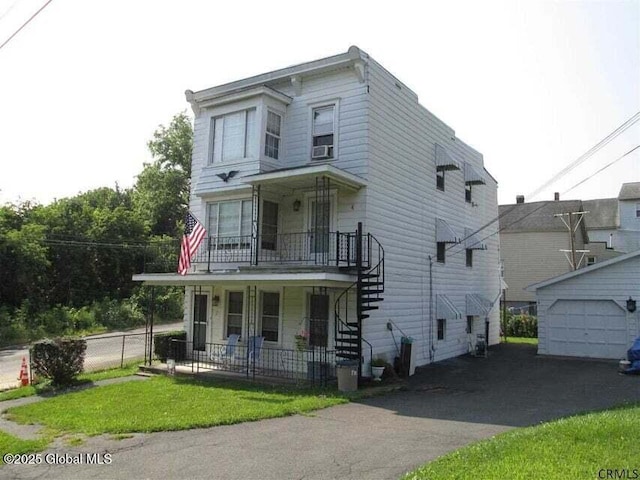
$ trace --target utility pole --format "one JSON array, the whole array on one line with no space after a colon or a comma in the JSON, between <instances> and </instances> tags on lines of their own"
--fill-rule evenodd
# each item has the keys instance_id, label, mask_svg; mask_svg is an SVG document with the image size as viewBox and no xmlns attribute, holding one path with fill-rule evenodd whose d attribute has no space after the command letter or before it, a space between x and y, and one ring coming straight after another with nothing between
<instances>
[{"instance_id":1,"label":"utility pole","mask_svg":"<svg viewBox=\"0 0 640 480\"><path fill-rule=\"evenodd\" d=\"M564 253L570 265L572 270L576 270L582 262L586 253L590 251L582 249L578 250L576 249L575 240L575 233L583 219L585 214L590 213L589 211L579 211L577 212L570 212L554 214L554 217L560 218L567 228L569 232L570 250L561 249L560 251ZM582 254L579 261L576 261L576 256L577 252ZM573 217L574 215L578 216L577 220L574 225ZM563 217L568 216L568 221Z\"/></svg>"}]
</instances>

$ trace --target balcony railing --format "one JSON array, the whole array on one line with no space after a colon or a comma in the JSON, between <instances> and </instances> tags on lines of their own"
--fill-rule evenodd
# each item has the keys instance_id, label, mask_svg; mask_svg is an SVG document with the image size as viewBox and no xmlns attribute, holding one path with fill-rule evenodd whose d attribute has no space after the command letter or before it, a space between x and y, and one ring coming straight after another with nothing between
<instances>
[{"instance_id":1,"label":"balcony railing","mask_svg":"<svg viewBox=\"0 0 640 480\"><path fill-rule=\"evenodd\" d=\"M194 259L194 263L206 266L208 271L215 264L240 264L244 263L253 265L272 264L291 264L348 267L356 265L356 242L357 236L355 232L329 232L325 233L311 232L296 232L298 233L269 234L234 236L210 236L203 241ZM369 251L365 247L362 251Z\"/></svg>"},{"instance_id":2,"label":"balcony railing","mask_svg":"<svg viewBox=\"0 0 640 480\"><path fill-rule=\"evenodd\" d=\"M335 351L322 347L317 347L306 349L290 349L267 346L260 348L258 354L250 356L248 346L244 344L238 344L231 352L226 344L218 343L205 343L197 346L192 342L173 339L171 346L171 356L177 366L188 367L192 373L205 373L215 371L236 373L250 378L261 377L272 377L297 381L309 382L314 385L324 385L336 377L335 366L336 362Z\"/></svg>"}]
</instances>

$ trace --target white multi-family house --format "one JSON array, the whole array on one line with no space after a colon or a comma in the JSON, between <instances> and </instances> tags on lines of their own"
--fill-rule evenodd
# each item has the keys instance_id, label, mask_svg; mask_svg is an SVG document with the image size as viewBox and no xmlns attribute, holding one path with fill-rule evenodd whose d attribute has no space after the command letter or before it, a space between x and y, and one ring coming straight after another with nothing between
<instances>
[{"instance_id":1,"label":"white multi-family house","mask_svg":"<svg viewBox=\"0 0 640 480\"><path fill-rule=\"evenodd\" d=\"M470 352L479 335L488 335L489 345L499 341L499 299L501 286L497 229L497 183L484 167L482 155L456 137L454 130L418 103L416 94L359 48L351 47L347 52L185 95L195 114L190 209L208 231L187 275L144 273L133 278L151 285L185 285L184 319L190 359L196 357L199 365L221 368L240 357L258 364L264 374L311 375L308 369L330 367L344 358L360 362L362 375L367 375L370 358L382 357L391 363L400 354L402 337L410 338L415 363L421 365Z\"/></svg>"}]
</instances>

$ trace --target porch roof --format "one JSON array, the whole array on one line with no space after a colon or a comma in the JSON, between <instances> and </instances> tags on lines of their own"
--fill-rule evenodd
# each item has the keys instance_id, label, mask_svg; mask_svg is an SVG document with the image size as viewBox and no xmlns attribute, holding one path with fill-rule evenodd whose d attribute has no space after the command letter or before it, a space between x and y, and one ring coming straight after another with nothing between
<instances>
[{"instance_id":1,"label":"porch roof","mask_svg":"<svg viewBox=\"0 0 640 480\"><path fill-rule=\"evenodd\" d=\"M276 170L269 172L246 176L241 180L250 185L271 185L284 186L293 189L312 189L316 187L316 178L321 177L325 177L329 179L332 184L355 191L367 185L367 181L358 176L336 167L328 164L322 164L300 167L296 167Z\"/></svg>"},{"instance_id":2,"label":"porch roof","mask_svg":"<svg viewBox=\"0 0 640 480\"><path fill-rule=\"evenodd\" d=\"M232 271L227 272L197 273L182 275L176 273L146 274L137 274L132 277L133 281L143 282L148 285L180 286L197 285L206 285L236 283L269 285L288 286L346 287L356 281L356 275L332 272L261 272L257 273Z\"/></svg>"}]
</instances>

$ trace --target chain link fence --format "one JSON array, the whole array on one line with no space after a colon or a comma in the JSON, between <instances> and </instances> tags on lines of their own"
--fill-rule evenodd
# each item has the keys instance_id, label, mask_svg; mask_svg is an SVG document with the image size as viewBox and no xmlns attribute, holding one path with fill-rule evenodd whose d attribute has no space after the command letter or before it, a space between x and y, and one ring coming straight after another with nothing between
<instances>
[{"instance_id":1,"label":"chain link fence","mask_svg":"<svg viewBox=\"0 0 640 480\"><path fill-rule=\"evenodd\" d=\"M86 341L87 346L84 365L84 371L89 372L114 368L122 368L123 366L133 362L144 362L145 358L149 358L149 346L147 343L148 338L145 333L140 333L136 334L107 335L99 337L87 338Z\"/></svg>"}]
</instances>

